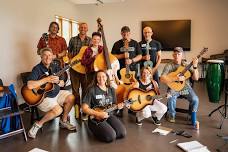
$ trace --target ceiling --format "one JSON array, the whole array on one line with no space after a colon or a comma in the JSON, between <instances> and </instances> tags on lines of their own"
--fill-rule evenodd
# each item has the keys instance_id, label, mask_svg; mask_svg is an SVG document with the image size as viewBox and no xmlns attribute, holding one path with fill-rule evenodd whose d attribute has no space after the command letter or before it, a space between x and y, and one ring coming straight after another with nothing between
<instances>
[{"instance_id":1,"label":"ceiling","mask_svg":"<svg viewBox=\"0 0 228 152\"><path fill-rule=\"evenodd\" d=\"M76 4L97 4L112 3L123 2L126 0L67 0L70 1Z\"/></svg>"}]
</instances>

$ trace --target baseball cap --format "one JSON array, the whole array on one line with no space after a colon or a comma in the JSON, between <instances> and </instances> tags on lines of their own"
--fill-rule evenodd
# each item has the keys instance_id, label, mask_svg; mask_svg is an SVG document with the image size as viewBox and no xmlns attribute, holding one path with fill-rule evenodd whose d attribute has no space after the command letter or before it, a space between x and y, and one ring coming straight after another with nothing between
<instances>
[{"instance_id":1,"label":"baseball cap","mask_svg":"<svg viewBox=\"0 0 228 152\"><path fill-rule=\"evenodd\" d=\"M175 51L179 52L183 52L183 48L181 47L175 47L174 49L174 53Z\"/></svg>"}]
</instances>

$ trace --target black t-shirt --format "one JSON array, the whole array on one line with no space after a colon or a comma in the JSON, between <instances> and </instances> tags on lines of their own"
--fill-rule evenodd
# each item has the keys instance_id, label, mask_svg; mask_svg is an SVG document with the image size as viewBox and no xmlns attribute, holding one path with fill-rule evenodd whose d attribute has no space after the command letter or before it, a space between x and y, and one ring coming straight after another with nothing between
<instances>
[{"instance_id":1,"label":"black t-shirt","mask_svg":"<svg viewBox=\"0 0 228 152\"><path fill-rule=\"evenodd\" d=\"M82 101L82 103L86 103L91 108L93 108L97 106L105 106L112 105L110 104L116 103L116 96L114 88L111 88L111 87L107 89L107 91L102 90L102 89L97 86L92 86L94 87L91 87L84 97Z\"/></svg>"},{"instance_id":2,"label":"black t-shirt","mask_svg":"<svg viewBox=\"0 0 228 152\"><path fill-rule=\"evenodd\" d=\"M131 49L132 47L133 51L129 52L129 58L131 59L137 56L137 55L141 55L142 53L140 46L137 41L136 41L132 39L131 39L129 43L129 49ZM124 43L124 42L122 39L114 43L112 50L111 54L112 53L113 54L122 54L125 52L121 52L121 49L123 49ZM125 59L119 59L120 66L120 70L122 68L125 68ZM136 71L136 63L132 63L130 66L130 70Z\"/></svg>"},{"instance_id":3,"label":"black t-shirt","mask_svg":"<svg viewBox=\"0 0 228 152\"><path fill-rule=\"evenodd\" d=\"M152 39L152 42L151 40L149 44L150 48L149 51L150 57L150 59L153 63L153 67L156 65L157 61L157 52L161 50L162 48L161 43L157 41ZM142 50L142 55L145 56L146 54L146 52L147 42L144 40L139 43ZM142 68L144 61L141 61L140 65L141 65Z\"/></svg>"},{"instance_id":4,"label":"black t-shirt","mask_svg":"<svg viewBox=\"0 0 228 152\"><path fill-rule=\"evenodd\" d=\"M41 76L47 76L55 74L61 70L60 67L59 67L55 64L51 64L48 70L41 61L40 63L35 66L32 70L32 73L29 75L28 80L28 81L31 80L39 80L43 77ZM60 89L59 85L55 84L54 83L54 87L53 91L51 91L46 94L47 96L48 97L53 98L59 93ZM60 76L59 80L63 80L63 78L64 77Z\"/></svg>"},{"instance_id":5,"label":"black t-shirt","mask_svg":"<svg viewBox=\"0 0 228 152\"><path fill-rule=\"evenodd\" d=\"M152 82L152 80L149 84L145 85L143 84L141 80L138 81L139 85L139 88L145 91L147 91L147 88L150 87L149 91L150 90L154 90L156 94L160 94L159 93L158 91L157 93L158 89L157 87L156 89L154 85L158 86L157 82L155 81ZM154 82L154 83L153 84L153 82ZM156 83L156 84L155 85L155 83ZM157 91L156 92L156 90L157 90Z\"/></svg>"},{"instance_id":6,"label":"black t-shirt","mask_svg":"<svg viewBox=\"0 0 228 152\"><path fill-rule=\"evenodd\" d=\"M152 83L150 83L146 85L144 85L141 81L141 80L138 81L139 84L139 88L143 90L147 91L147 87L151 86L152 84L152 90L154 88Z\"/></svg>"}]
</instances>

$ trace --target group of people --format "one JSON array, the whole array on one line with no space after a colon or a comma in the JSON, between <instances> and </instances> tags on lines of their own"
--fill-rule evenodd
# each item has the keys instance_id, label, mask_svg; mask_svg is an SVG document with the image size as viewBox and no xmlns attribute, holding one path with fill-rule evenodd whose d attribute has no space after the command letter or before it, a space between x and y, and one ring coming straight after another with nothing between
<instances>
[{"instance_id":1,"label":"group of people","mask_svg":"<svg viewBox=\"0 0 228 152\"><path fill-rule=\"evenodd\" d=\"M69 130L76 130L76 126L71 124L68 118L68 115L72 107L76 104L81 108L84 113L90 116L88 120L88 127L97 138L102 141L109 142L126 136L126 129L122 122L113 114L116 112L109 112L96 110L96 107L101 107L117 105L117 109L122 109L124 104L117 101L115 90L111 84L113 80L107 73L107 71L103 70L95 71L93 64L97 55L103 51L103 46L100 45L102 35L98 32L93 32L91 37L87 36L88 26L86 23L79 23L79 34L70 39L68 47L64 38L58 36L59 26L57 22L52 22L49 27L48 44L41 37L37 47L37 52L41 58L41 62L34 67L31 74L28 79L27 85L30 90L49 83L54 83L54 89L50 92L48 92L46 96L38 106L41 111L46 112L44 116L40 120L35 122L28 133L28 137L35 138L38 131L46 122L60 115L60 126ZM130 28L127 26L122 26L121 33L122 38L113 45L111 53L118 59L121 69L128 65L131 71L136 71L136 81L132 84L132 88L139 88L145 91L152 90L159 95L159 84L158 67L161 62L161 51L162 47L160 42L152 39L153 32L151 27L145 27L143 30L144 39L139 43L131 38ZM161 125L160 121L165 113L168 112L168 121L174 123L175 117L176 99L181 94L177 92L168 99L168 106L155 99L152 105L148 105L142 110L136 113L136 125L142 125L142 119L150 117L155 125ZM60 70L60 66L53 64L53 60L62 58L67 55L71 61L76 56L82 51L81 49L85 49L80 63L86 68L86 74L83 74L71 68L69 69L72 89L72 93L66 90L59 89L65 85L62 77L53 75ZM173 62L169 63L165 66L160 78L160 82L167 84L176 81L185 81L185 77L181 75L169 78L168 74L175 71L179 66L183 65L182 60L183 50L180 46L173 49ZM192 125L195 126L197 121L196 114L198 108L199 100L194 91L189 84L187 79L184 89L189 92L186 96L190 103L192 114ZM197 80L199 76L197 66L198 62L197 58L193 58L193 67L191 70L193 80ZM152 61L152 64L147 66L143 65L145 61ZM120 69L117 73L120 80ZM100 122L95 122L94 119L101 120ZM79 90L80 86L82 90L81 95ZM41 76L46 75L46 77Z\"/></svg>"}]
</instances>

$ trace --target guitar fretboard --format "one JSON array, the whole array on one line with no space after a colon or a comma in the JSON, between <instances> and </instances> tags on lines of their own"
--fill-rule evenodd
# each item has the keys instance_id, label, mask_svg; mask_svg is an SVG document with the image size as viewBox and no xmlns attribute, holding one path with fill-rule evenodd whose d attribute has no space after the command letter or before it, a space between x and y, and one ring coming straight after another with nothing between
<instances>
[{"instance_id":1,"label":"guitar fretboard","mask_svg":"<svg viewBox=\"0 0 228 152\"><path fill-rule=\"evenodd\" d=\"M193 61L191 61L191 63L187 65L183 71L182 70L181 75L184 75L186 71L188 71L191 67L193 65ZM203 48L203 50L199 53L201 54L197 55L197 59L199 59L207 50L208 52L208 48Z\"/></svg>"},{"instance_id":2,"label":"guitar fretboard","mask_svg":"<svg viewBox=\"0 0 228 152\"><path fill-rule=\"evenodd\" d=\"M117 109L118 108L117 105L115 105L105 110L105 112L109 113Z\"/></svg>"},{"instance_id":3,"label":"guitar fretboard","mask_svg":"<svg viewBox=\"0 0 228 152\"><path fill-rule=\"evenodd\" d=\"M79 60L76 60L70 64L66 66L58 72L53 75L58 76L59 76L63 74L64 72L74 65L80 62Z\"/></svg>"}]
</instances>

